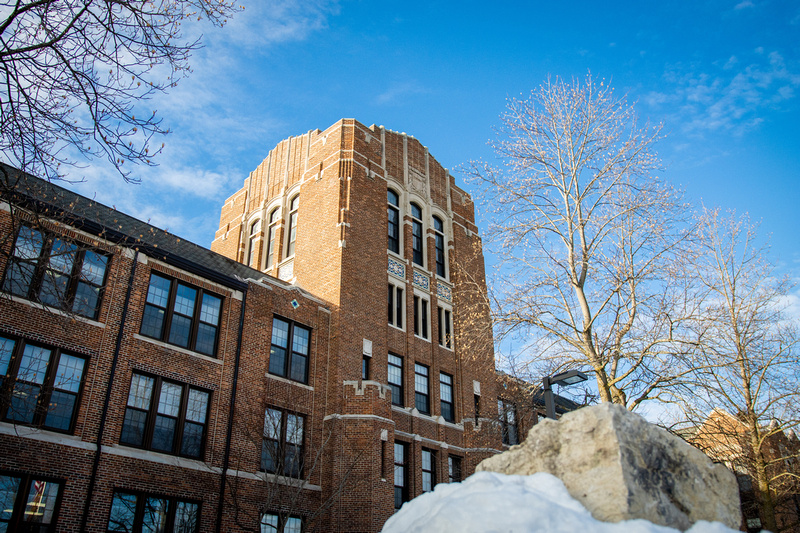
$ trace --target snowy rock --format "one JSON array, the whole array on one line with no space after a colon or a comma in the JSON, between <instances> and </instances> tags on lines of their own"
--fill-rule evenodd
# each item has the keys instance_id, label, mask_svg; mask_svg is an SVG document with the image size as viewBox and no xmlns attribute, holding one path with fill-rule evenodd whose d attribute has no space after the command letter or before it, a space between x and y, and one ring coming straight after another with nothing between
<instances>
[{"instance_id":1,"label":"snowy rock","mask_svg":"<svg viewBox=\"0 0 800 533\"><path fill-rule=\"evenodd\" d=\"M660 525L687 531L697 521L716 521L737 529L740 521L739 495L735 476L722 465L714 464L706 455L674 436L621 407L613 404L602 404L580 409L567 414L557 421L547 419L533 427L524 443L480 463L476 470L523 475L545 472L560 478L571 495L590 511L593 517L604 522L613 522L641 518Z\"/></svg>"},{"instance_id":2,"label":"snowy rock","mask_svg":"<svg viewBox=\"0 0 800 533\"><path fill-rule=\"evenodd\" d=\"M679 533L676 529L653 524L643 519L628 520L612 523L598 521L577 501L569 494L561 481L550 474L540 473L528 476L508 475L489 472L479 472L460 483L438 484L432 492L426 493L405 504L384 526L383 533L439 533L443 532L478 533ZM699 521L686 533L739 533L718 522L714 523Z\"/></svg>"}]
</instances>

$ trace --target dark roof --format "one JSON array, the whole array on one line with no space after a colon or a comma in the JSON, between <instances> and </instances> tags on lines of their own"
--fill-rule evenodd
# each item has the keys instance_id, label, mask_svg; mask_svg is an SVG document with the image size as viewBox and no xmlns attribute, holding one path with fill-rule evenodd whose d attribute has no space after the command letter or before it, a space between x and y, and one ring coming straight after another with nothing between
<instances>
[{"instance_id":1,"label":"dark roof","mask_svg":"<svg viewBox=\"0 0 800 533\"><path fill-rule=\"evenodd\" d=\"M11 202L36 212L40 215L60 220L86 232L102 238L140 251L148 256L197 274L231 288L244 289L246 285L243 280L248 278L257 279L265 278L265 274L126 214L49 182L22 172L3 164L0 169L0 180L8 185L3 187L2 196Z\"/></svg>"}]
</instances>

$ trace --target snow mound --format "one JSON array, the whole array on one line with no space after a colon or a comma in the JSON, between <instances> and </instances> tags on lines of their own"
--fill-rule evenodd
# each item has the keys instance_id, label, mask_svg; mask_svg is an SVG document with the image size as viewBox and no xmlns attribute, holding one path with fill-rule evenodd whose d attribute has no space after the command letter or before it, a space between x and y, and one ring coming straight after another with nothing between
<instances>
[{"instance_id":1,"label":"snow mound","mask_svg":"<svg viewBox=\"0 0 800 533\"><path fill-rule=\"evenodd\" d=\"M437 533L441 532L484 533L677 533L676 529L656 525L641 519L610 523L597 521L579 502L570 496L562 482L551 474L539 473L530 476L508 475L490 472L478 472L461 483L438 484L434 491L424 494L405 504L384 526L383 533ZM732 533L737 532L718 522L699 521L686 533Z\"/></svg>"}]
</instances>

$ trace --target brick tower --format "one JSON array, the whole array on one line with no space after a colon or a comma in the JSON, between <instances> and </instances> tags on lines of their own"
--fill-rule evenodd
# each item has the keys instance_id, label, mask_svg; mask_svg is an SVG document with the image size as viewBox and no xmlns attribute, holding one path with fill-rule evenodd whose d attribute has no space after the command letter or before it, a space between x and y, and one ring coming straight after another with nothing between
<instances>
[{"instance_id":1,"label":"brick tower","mask_svg":"<svg viewBox=\"0 0 800 533\"><path fill-rule=\"evenodd\" d=\"M485 287L483 258L471 199L416 138L377 126L367 127L352 119L343 119L323 131L315 130L280 142L222 207L220 225L210 249L304 290L327 304L330 314L327 350L308 363L307 376L282 376L277 364L266 376L292 391L284 406L305 416L307 431L317 432L323 449L309 452L316 459L310 482L321 487L320 501L333 503L327 516L330 531L378 531L398 505L440 483L467 477L481 459L503 449L500 426L493 410L499 397L487 308L479 295Z\"/></svg>"}]
</instances>

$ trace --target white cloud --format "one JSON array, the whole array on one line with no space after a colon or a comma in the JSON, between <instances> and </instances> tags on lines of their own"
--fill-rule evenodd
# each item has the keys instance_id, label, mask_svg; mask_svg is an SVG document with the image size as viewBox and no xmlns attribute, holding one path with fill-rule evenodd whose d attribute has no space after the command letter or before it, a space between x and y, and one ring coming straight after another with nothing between
<instances>
[{"instance_id":1,"label":"white cloud","mask_svg":"<svg viewBox=\"0 0 800 533\"><path fill-rule=\"evenodd\" d=\"M734 7L735 10L740 10L742 9L755 7L755 5L752 1L748 0L743 0Z\"/></svg>"},{"instance_id":2,"label":"white cloud","mask_svg":"<svg viewBox=\"0 0 800 533\"><path fill-rule=\"evenodd\" d=\"M393 104L404 97L419 94L430 92L416 81L406 81L404 82L394 83L385 91L377 96L375 100L377 104Z\"/></svg>"},{"instance_id":3,"label":"white cloud","mask_svg":"<svg viewBox=\"0 0 800 533\"><path fill-rule=\"evenodd\" d=\"M728 131L739 134L756 127L764 121L760 115L764 109L776 107L795 97L796 91L800 86L800 65L789 64L779 52L773 51L767 54L757 49L746 65L738 56L732 56L716 71L703 71L695 64L677 64L668 68L663 77L669 90L648 93L643 100L647 105L666 109L673 115L667 118L667 123L682 124L684 133L701 135L708 131Z\"/></svg>"}]
</instances>

